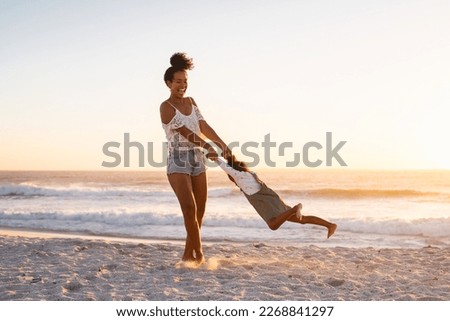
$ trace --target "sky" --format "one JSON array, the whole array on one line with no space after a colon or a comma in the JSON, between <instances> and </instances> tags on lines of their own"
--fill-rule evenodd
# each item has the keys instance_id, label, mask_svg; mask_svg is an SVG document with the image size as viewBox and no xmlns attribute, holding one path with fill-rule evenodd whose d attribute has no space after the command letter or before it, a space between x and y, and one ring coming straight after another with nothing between
<instances>
[{"instance_id":1,"label":"sky","mask_svg":"<svg viewBox=\"0 0 450 321\"><path fill-rule=\"evenodd\" d=\"M256 161L256 157L244 150L243 146L254 146L246 150L259 155L258 167L268 167L267 157L278 168L283 168L299 154L298 168L308 168L308 162L321 161L319 168L372 169L450 169L449 129L450 85L450 2L445 0L315 1L137 1L50 1L0 0L0 170L44 170L163 169L163 146L165 135L160 122L159 105L170 96L162 78L173 52L185 52L194 59L195 68L189 72L188 96L193 96L204 117L225 142L238 145L232 150L245 161ZM103 147L111 141L121 147L108 149L121 157L120 163L111 169L102 166L115 160L106 154ZM126 138L142 145L146 161L143 167L139 167L139 152L137 147L126 148ZM345 168L333 156L331 150L344 141L336 152L345 164ZM272 143L269 154L262 143L269 136ZM128 150L131 160L128 168L123 160ZM332 139L327 149L327 132ZM290 146L282 153L279 146Z\"/></svg>"}]
</instances>

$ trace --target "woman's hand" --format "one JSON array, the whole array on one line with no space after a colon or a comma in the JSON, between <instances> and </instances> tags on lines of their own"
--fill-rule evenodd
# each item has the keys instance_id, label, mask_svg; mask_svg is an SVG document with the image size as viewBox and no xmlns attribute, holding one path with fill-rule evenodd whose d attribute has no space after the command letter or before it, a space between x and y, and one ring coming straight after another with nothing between
<instances>
[{"instance_id":1,"label":"woman's hand","mask_svg":"<svg viewBox=\"0 0 450 321\"><path fill-rule=\"evenodd\" d=\"M209 146L211 147L208 147L206 155L207 158L213 161L215 161L218 157L219 156L213 147Z\"/></svg>"}]
</instances>

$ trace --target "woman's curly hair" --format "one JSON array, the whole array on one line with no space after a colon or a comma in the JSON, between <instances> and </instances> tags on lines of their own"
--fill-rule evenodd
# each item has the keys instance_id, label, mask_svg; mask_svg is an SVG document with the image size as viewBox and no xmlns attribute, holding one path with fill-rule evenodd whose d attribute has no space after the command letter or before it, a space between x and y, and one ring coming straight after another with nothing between
<instances>
[{"instance_id":1,"label":"woman's curly hair","mask_svg":"<svg viewBox=\"0 0 450 321\"><path fill-rule=\"evenodd\" d=\"M172 81L175 73L179 71L184 71L193 69L194 65L192 61L192 58L190 58L184 53L179 52L174 54L173 54L170 59L171 68L170 66L166 71L164 75L164 80L165 82L170 81Z\"/></svg>"}]
</instances>

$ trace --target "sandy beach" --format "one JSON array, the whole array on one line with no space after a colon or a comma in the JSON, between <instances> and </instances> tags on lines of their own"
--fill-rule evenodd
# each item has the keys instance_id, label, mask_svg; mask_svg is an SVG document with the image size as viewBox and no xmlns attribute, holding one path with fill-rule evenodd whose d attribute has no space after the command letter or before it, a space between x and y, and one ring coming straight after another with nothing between
<instances>
[{"instance_id":1,"label":"sandy beach","mask_svg":"<svg viewBox=\"0 0 450 321\"><path fill-rule=\"evenodd\" d=\"M420 249L328 248L304 245L283 247L262 243L205 243L204 249L208 261L199 267L178 261L184 246L181 242L83 237L79 236L9 230L0 230L0 300L53 300L97 300L101 301L122 300L170 301L237 300L378 300L450 300L450 248L425 247Z\"/></svg>"}]
</instances>

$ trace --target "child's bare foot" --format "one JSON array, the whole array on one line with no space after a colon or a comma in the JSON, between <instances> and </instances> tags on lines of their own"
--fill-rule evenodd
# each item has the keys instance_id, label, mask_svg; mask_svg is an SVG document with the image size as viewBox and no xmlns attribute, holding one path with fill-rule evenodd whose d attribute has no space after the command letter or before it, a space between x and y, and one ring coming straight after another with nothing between
<instances>
[{"instance_id":1,"label":"child's bare foot","mask_svg":"<svg viewBox=\"0 0 450 321\"><path fill-rule=\"evenodd\" d=\"M335 224L331 224L330 228L329 226L328 229L328 233L327 238L330 238L335 232L337 228L337 225Z\"/></svg>"},{"instance_id":2,"label":"child's bare foot","mask_svg":"<svg viewBox=\"0 0 450 321\"><path fill-rule=\"evenodd\" d=\"M302 218L301 210L302 208L302 204L300 203L298 204L295 206L294 205L294 209L296 209L296 210L295 214L298 219L301 220Z\"/></svg>"}]
</instances>

